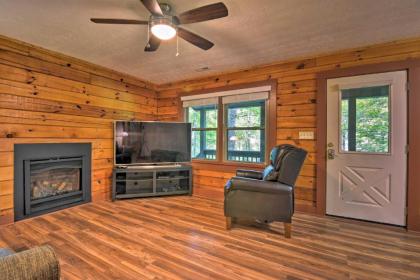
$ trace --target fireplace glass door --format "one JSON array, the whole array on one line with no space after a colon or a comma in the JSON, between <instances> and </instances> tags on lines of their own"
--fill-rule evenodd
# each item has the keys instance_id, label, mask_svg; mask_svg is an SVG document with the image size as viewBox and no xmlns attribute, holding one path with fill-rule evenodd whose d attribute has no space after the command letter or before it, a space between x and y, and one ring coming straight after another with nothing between
<instances>
[{"instance_id":1,"label":"fireplace glass door","mask_svg":"<svg viewBox=\"0 0 420 280\"><path fill-rule=\"evenodd\" d=\"M80 200L82 197L82 185L81 180L82 158L60 158L44 160L31 160L25 161L25 189L25 206L27 214L53 206L55 206L64 200L68 203L68 200Z\"/></svg>"}]
</instances>

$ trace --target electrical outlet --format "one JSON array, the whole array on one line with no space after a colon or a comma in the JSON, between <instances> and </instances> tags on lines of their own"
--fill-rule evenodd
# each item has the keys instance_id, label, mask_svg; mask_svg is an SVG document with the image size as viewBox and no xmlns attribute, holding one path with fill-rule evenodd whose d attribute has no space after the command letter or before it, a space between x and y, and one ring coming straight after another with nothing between
<instances>
[{"instance_id":1,"label":"electrical outlet","mask_svg":"<svg viewBox=\"0 0 420 280\"><path fill-rule=\"evenodd\" d=\"M313 140L314 138L314 132L312 131L299 131L299 139L308 139Z\"/></svg>"}]
</instances>

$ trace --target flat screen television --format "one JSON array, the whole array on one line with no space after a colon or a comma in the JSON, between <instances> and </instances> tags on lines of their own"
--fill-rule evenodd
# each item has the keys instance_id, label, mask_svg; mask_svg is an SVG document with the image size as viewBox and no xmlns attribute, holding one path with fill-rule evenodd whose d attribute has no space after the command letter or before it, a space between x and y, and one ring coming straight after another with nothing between
<instances>
[{"instance_id":1,"label":"flat screen television","mask_svg":"<svg viewBox=\"0 0 420 280\"><path fill-rule=\"evenodd\" d=\"M128 121L117 121L114 123L115 165L142 165L153 164L174 163L191 162L191 123L163 122L150 122Z\"/></svg>"}]
</instances>

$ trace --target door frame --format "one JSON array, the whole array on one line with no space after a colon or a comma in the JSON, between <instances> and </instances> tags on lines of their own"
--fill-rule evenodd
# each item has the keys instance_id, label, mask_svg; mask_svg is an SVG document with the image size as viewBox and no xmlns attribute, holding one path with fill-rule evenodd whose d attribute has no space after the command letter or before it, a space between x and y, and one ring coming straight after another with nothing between
<instances>
[{"instance_id":1,"label":"door frame","mask_svg":"<svg viewBox=\"0 0 420 280\"><path fill-rule=\"evenodd\" d=\"M407 165L407 230L420 231L420 172L415 170L420 170L420 126L416 125L416 121L420 120L420 110L415 108L420 108L420 59L408 59L402 61L373 64L358 66L342 69L336 69L318 73L316 77L317 81L316 133L316 147L317 151L316 160L316 189L317 193L316 198L316 213L322 215L326 215L326 170L327 120L327 80L329 79L369 74L373 74L406 70L408 82L408 95L407 108L408 112L407 121L408 141L409 149Z\"/></svg>"}]
</instances>

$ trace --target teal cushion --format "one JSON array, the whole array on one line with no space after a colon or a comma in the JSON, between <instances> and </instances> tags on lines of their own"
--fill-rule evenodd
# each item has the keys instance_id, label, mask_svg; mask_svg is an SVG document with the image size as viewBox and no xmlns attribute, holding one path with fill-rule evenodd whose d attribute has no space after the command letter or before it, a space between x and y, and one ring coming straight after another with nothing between
<instances>
[{"instance_id":1,"label":"teal cushion","mask_svg":"<svg viewBox=\"0 0 420 280\"><path fill-rule=\"evenodd\" d=\"M278 172L276 172L276 171L272 165L270 165L266 167L263 172L263 180L266 181L277 181Z\"/></svg>"},{"instance_id":2,"label":"teal cushion","mask_svg":"<svg viewBox=\"0 0 420 280\"><path fill-rule=\"evenodd\" d=\"M0 258L3 257L4 257L14 254L14 252L8 249L0 248Z\"/></svg>"}]
</instances>

